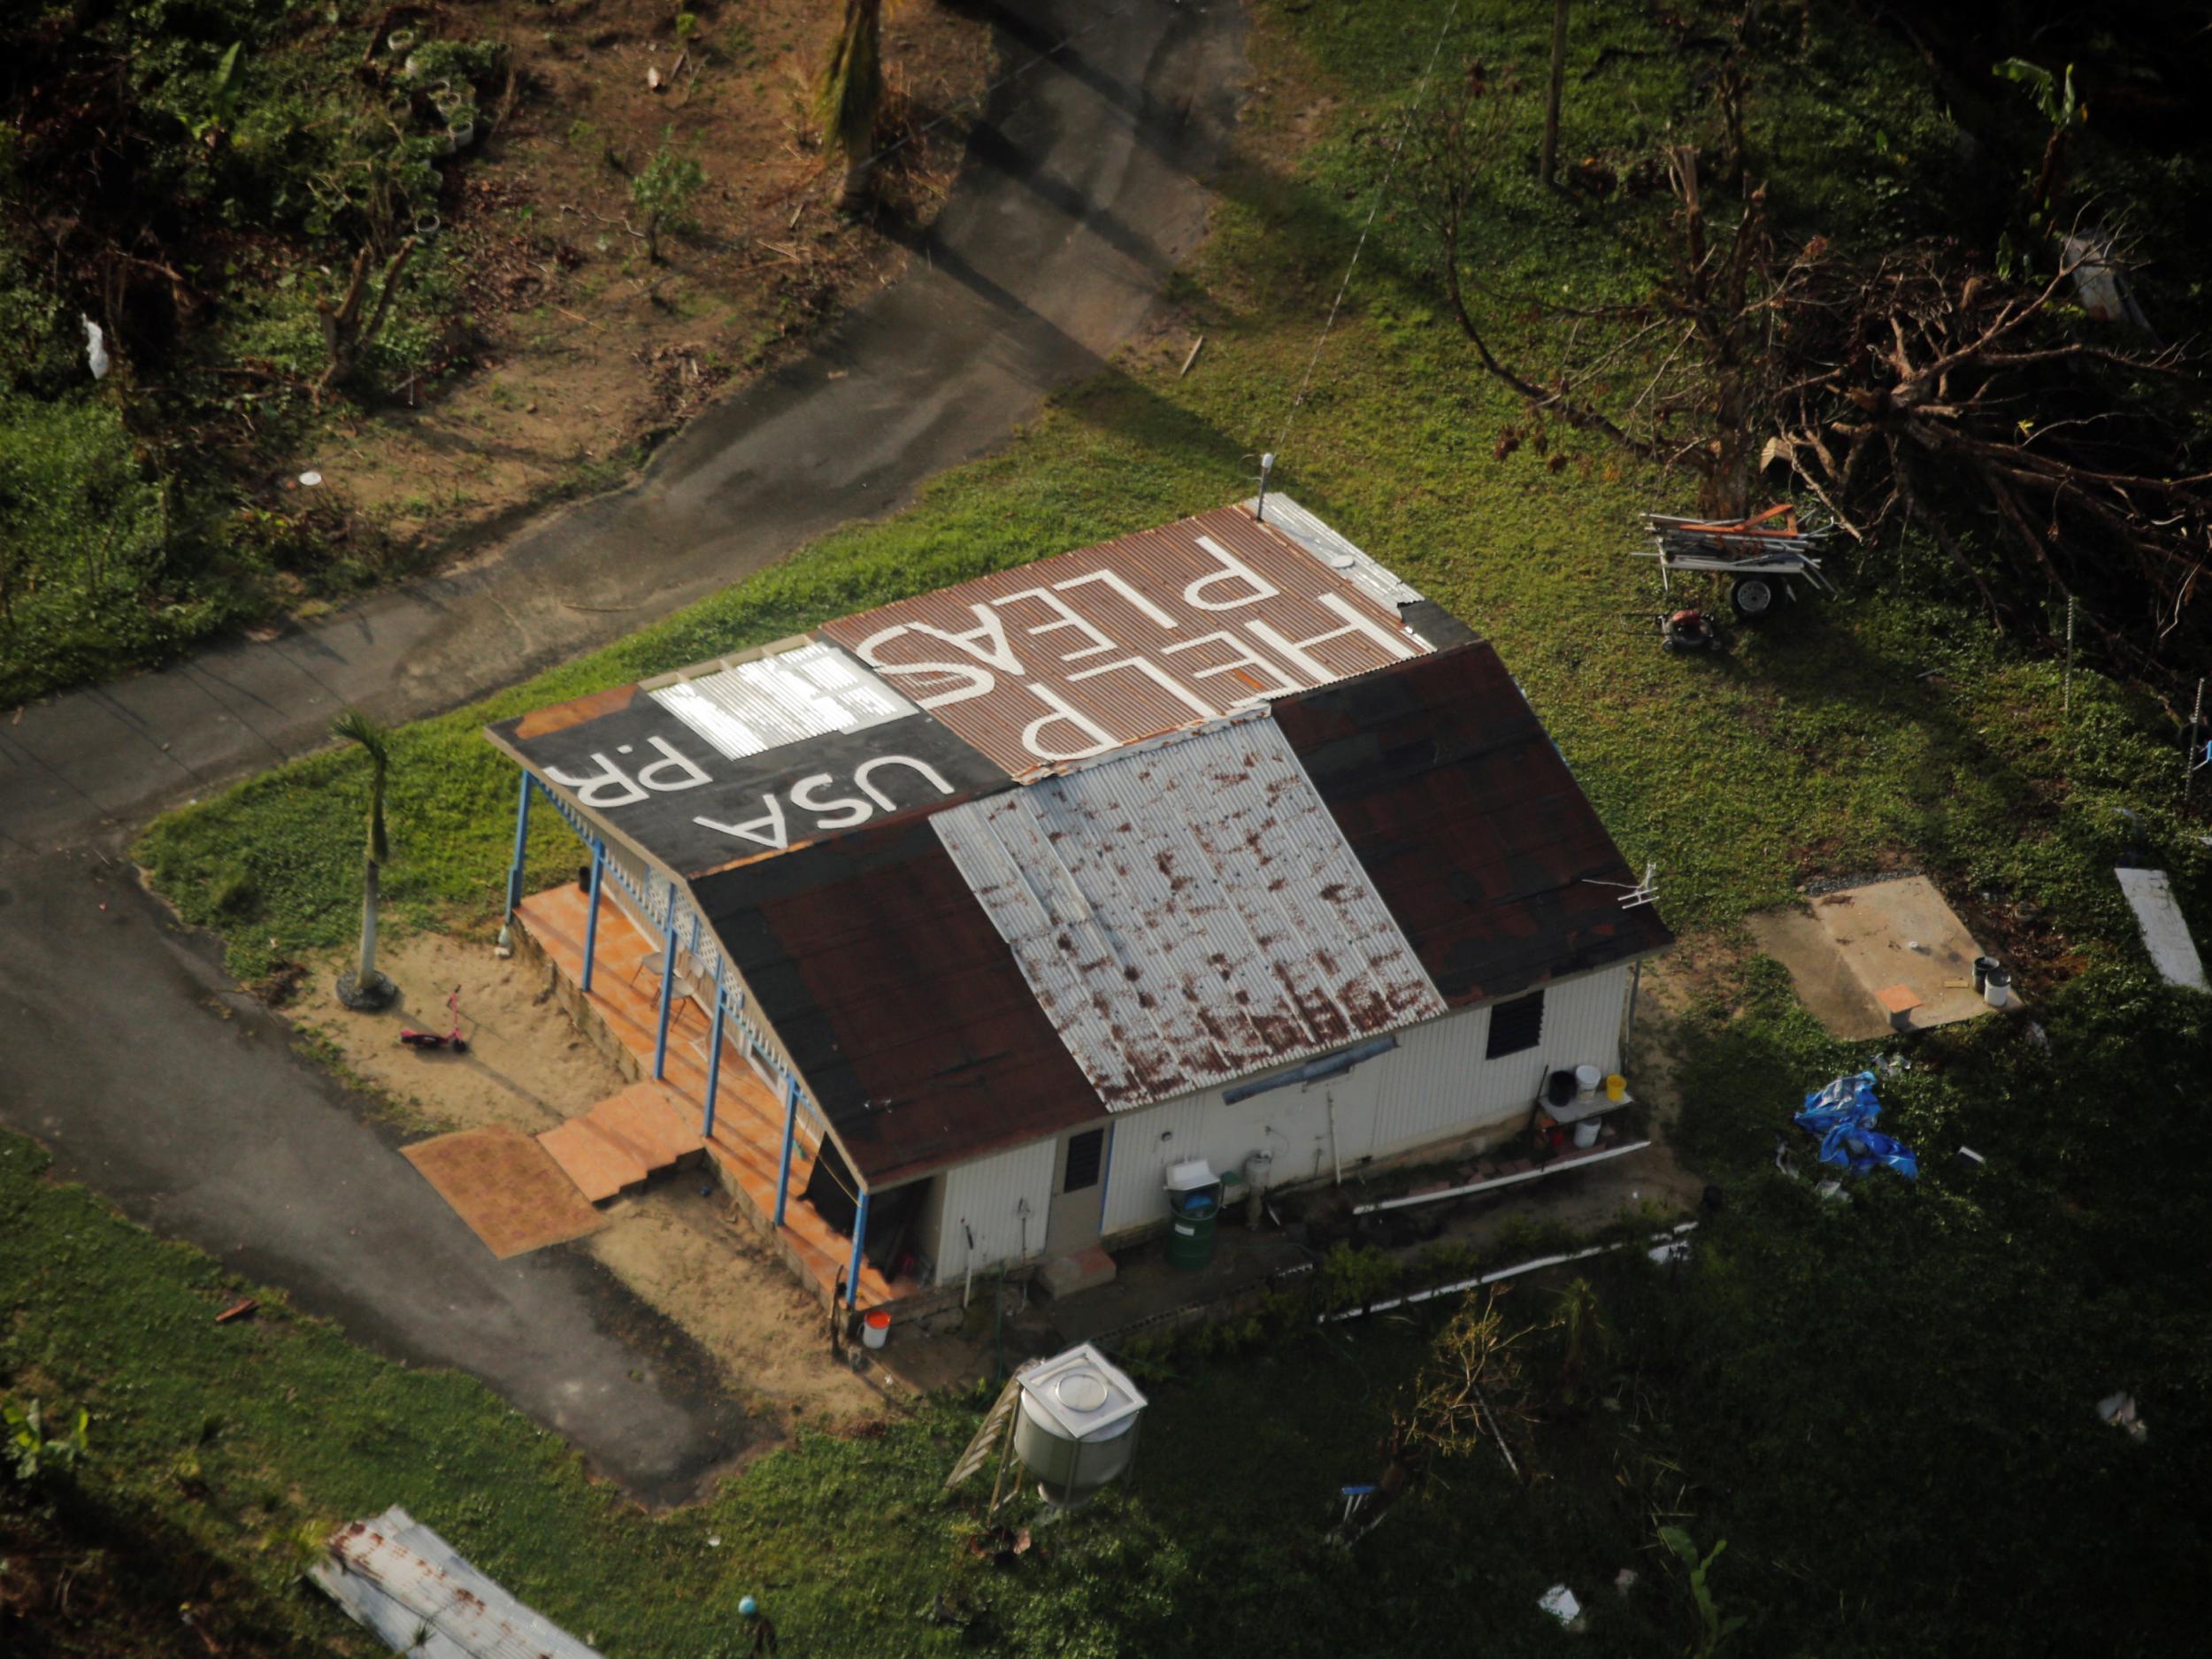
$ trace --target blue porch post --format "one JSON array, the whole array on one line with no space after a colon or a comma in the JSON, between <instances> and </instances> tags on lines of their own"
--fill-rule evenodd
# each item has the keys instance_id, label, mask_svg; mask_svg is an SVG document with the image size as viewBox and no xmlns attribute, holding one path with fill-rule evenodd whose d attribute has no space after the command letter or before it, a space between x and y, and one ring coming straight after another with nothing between
<instances>
[{"instance_id":1,"label":"blue porch post","mask_svg":"<svg viewBox=\"0 0 2212 1659\"><path fill-rule=\"evenodd\" d=\"M606 849L603 840L595 837L592 843L594 855L590 881L587 928L580 987L587 995L591 991L595 959L596 935L598 929L602 891L606 864Z\"/></svg>"},{"instance_id":2,"label":"blue porch post","mask_svg":"<svg viewBox=\"0 0 2212 1659\"><path fill-rule=\"evenodd\" d=\"M784 1224L795 1141L798 1098L798 1085L795 1076L787 1075L785 1081L786 1107L774 1212L774 1224L779 1226Z\"/></svg>"},{"instance_id":3,"label":"blue porch post","mask_svg":"<svg viewBox=\"0 0 2212 1659\"><path fill-rule=\"evenodd\" d=\"M670 914L666 927L653 1071L655 1080L662 1079L664 1072L668 1037L673 1001L675 962L677 949L677 930L672 892L670 902Z\"/></svg>"},{"instance_id":4,"label":"blue porch post","mask_svg":"<svg viewBox=\"0 0 2212 1659\"><path fill-rule=\"evenodd\" d=\"M715 987L715 999L709 1044L707 1079L703 1120L701 1133L703 1139L711 1138L714 1130L716 1108L724 1035L725 1014L724 967L718 964Z\"/></svg>"},{"instance_id":5,"label":"blue porch post","mask_svg":"<svg viewBox=\"0 0 2212 1659\"><path fill-rule=\"evenodd\" d=\"M511 944L511 917L520 902L524 879L530 810L534 780L531 773L525 769L521 774L514 849L508 884L506 905L497 945L503 949Z\"/></svg>"},{"instance_id":6,"label":"blue porch post","mask_svg":"<svg viewBox=\"0 0 2212 1659\"><path fill-rule=\"evenodd\" d=\"M847 1279L847 1302L849 1307L856 1304L858 1279L862 1267L869 1206L869 1194L864 1187L859 1194L853 1230L853 1242Z\"/></svg>"}]
</instances>

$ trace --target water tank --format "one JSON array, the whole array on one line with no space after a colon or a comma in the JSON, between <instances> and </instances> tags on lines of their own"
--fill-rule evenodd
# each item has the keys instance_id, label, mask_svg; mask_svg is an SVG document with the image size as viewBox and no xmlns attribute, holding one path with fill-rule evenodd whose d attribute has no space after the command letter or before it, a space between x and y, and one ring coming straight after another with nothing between
<instances>
[{"instance_id":1,"label":"water tank","mask_svg":"<svg viewBox=\"0 0 2212 1659\"><path fill-rule=\"evenodd\" d=\"M1043 1495L1052 1502L1074 1505L1125 1471L1134 1456L1146 1399L1128 1378L1090 1345L1085 1343L1027 1369L1018 1376L1022 1394L1014 1429L1014 1447L1025 1469L1040 1481Z\"/></svg>"}]
</instances>

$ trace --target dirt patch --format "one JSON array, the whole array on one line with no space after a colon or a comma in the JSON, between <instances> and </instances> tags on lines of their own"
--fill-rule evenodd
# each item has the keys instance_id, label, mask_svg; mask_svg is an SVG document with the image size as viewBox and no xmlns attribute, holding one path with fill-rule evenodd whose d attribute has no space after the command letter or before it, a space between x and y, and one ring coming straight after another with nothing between
<instances>
[{"instance_id":1,"label":"dirt patch","mask_svg":"<svg viewBox=\"0 0 2212 1659\"><path fill-rule=\"evenodd\" d=\"M802 1293L788 1271L703 1175L687 1171L641 1194L609 1206L615 1222L585 1246L647 1303L682 1328L711 1355L754 1412L833 1431L882 1416L887 1408L883 1396L829 1355L826 1314L818 1301Z\"/></svg>"},{"instance_id":2,"label":"dirt patch","mask_svg":"<svg viewBox=\"0 0 2212 1659\"><path fill-rule=\"evenodd\" d=\"M488 946L428 933L400 939L379 953L381 968L403 990L399 1005L384 1014L354 1014L334 999L335 963L321 965L303 981L293 1018L330 1044L342 1066L403 1107L411 1127L443 1130L498 1125L533 1134L580 1113L628 1083L584 1037L547 989L543 972L518 960L500 961ZM714 1358L727 1387L757 1414L833 1430L880 1417L887 1407L880 1394L829 1356L826 1314L703 1173L679 1171L644 1193L606 1204L607 1225L582 1244L648 1305L685 1331ZM401 1026L449 1028L445 1000L457 985L468 1053L418 1052L398 1045Z\"/></svg>"},{"instance_id":3,"label":"dirt patch","mask_svg":"<svg viewBox=\"0 0 2212 1659\"><path fill-rule=\"evenodd\" d=\"M879 170L879 219L856 224L833 211L840 169L824 164L808 108L816 68L842 12L841 0L555 0L549 6L447 5L423 24L426 34L499 42L513 73L511 94L484 94L487 133L444 195L436 231L455 257L473 333L469 373L434 391L408 385L374 414L326 434L311 463L337 497L401 547L418 550L498 525L532 503L618 482L650 439L671 430L727 388L757 373L837 311L893 279L906 256L880 227L932 220L960 163L964 111L987 82L993 53L988 25L952 7L925 4L892 10L883 24L887 108L878 141L909 140ZM691 206L695 229L659 239L659 261L650 258L629 185L664 142L706 173Z\"/></svg>"},{"instance_id":4,"label":"dirt patch","mask_svg":"<svg viewBox=\"0 0 2212 1659\"><path fill-rule=\"evenodd\" d=\"M377 1014L358 1014L339 1004L334 990L335 963L307 977L291 1013L295 1022L331 1044L349 1071L403 1109L411 1125L449 1130L503 1124L532 1134L552 1126L625 1087L625 1079L582 1035L550 995L542 972L515 960L500 961L486 945L462 943L442 934L419 934L396 941L380 952L380 966L402 989L395 1008ZM465 1054L413 1050L398 1042L403 1026L446 1032L453 1024L446 1002L457 987L460 989L459 1025L471 1047Z\"/></svg>"}]
</instances>

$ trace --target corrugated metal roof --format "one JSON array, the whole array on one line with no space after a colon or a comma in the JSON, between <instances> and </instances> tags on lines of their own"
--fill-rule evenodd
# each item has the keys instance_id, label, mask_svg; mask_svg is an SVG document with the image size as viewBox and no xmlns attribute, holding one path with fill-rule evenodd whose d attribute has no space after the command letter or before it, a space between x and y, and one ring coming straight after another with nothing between
<instances>
[{"instance_id":1,"label":"corrugated metal roof","mask_svg":"<svg viewBox=\"0 0 2212 1659\"><path fill-rule=\"evenodd\" d=\"M694 888L714 930L864 1179L873 1187L1003 1146L1026 1141L1096 1117L1099 1104L1025 983L1014 960L928 825L910 818L865 829L695 880Z\"/></svg>"},{"instance_id":2,"label":"corrugated metal roof","mask_svg":"<svg viewBox=\"0 0 2212 1659\"><path fill-rule=\"evenodd\" d=\"M1227 722L936 813L929 821L1014 956L1035 999L1103 1102L1113 1110L1167 1098L1448 1010L1279 730L1263 716Z\"/></svg>"},{"instance_id":3,"label":"corrugated metal roof","mask_svg":"<svg viewBox=\"0 0 2212 1659\"><path fill-rule=\"evenodd\" d=\"M727 758L738 759L810 737L864 729L915 713L916 706L833 644L812 640L786 651L690 674L647 694Z\"/></svg>"},{"instance_id":4,"label":"corrugated metal roof","mask_svg":"<svg viewBox=\"0 0 2212 1659\"><path fill-rule=\"evenodd\" d=\"M1269 495L1264 505L1266 525L1289 538L1343 580L1356 585L1393 610L1422 603L1423 594L1292 498L1279 493ZM1257 497L1242 504L1245 511L1256 513L1262 510Z\"/></svg>"},{"instance_id":5,"label":"corrugated metal roof","mask_svg":"<svg viewBox=\"0 0 2212 1659\"><path fill-rule=\"evenodd\" d=\"M392 1648L414 1659L601 1659L596 1651L526 1607L464 1560L432 1530L396 1506L376 1518L352 1523L329 1538L327 1556L311 1568L309 1577L355 1619Z\"/></svg>"},{"instance_id":6,"label":"corrugated metal roof","mask_svg":"<svg viewBox=\"0 0 2212 1659\"><path fill-rule=\"evenodd\" d=\"M1225 508L832 622L821 629L1015 777L1210 720L1276 695L1412 657L1429 648L1377 588L1396 581L1340 537L1315 552L1240 508Z\"/></svg>"},{"instance_id":7,"label":"corrugated metal roof","mask_svg":"<svg viewBox=\"0 0 2212 1659\"><path fill-rule=\"evenodd\" d=\"M1666 947L1672 938L1652 905L1623 908L1624 889L1636 879L1568 767L1492 648L1474 642L1395 668L1278 700L1271 710L1372 883L1444 995L1455 1006L1509 995L1533 985Z\"/></svg>"}]
</instances>

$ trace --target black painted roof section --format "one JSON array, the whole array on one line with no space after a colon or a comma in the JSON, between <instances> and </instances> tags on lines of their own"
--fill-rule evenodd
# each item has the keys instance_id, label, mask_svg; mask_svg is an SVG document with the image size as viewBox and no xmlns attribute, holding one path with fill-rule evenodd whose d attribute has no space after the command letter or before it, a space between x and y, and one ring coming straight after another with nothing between
<instances>
[{"instance_id":1,"label":"black painted roof section","mask_svg":"<svg viewBox=\"0 0 2212 1659\"><path fill-rule=\"evenodd\" d=\"M1271 710L1375 887L1446 999L1455 1006L1511 995L1547 981L1665 948L1673 939L1652 904L1624 909L1622 887L1637 879L1493 648L1479 641L1274 701Z\"/></svg>"},{"instance_id":2,"label":"black painted roof section","mask_svg":"<svg viewBox=\"0 0 2212 1659\"><path fill-rule=\"evenodd\" d=\"M1097 1118L1102 1110L1094 1092L1035 1001L1015 960L921 811L770 858L695 879L692 885L706 917L866 1182L874 1187Z\"/></svg>"},{"instance_id":3,"label":"black painted roof section","mask_svg":"<svg viewBox=\"0 0 2212 1659\"><path fill-rule=\"evenodd\" d=\"M644 790L646 798L610 808L585 802L588 810L677 872L691 877L778 850L768 840L780 832L795 846L836 832L834 824L851 811L810 812L804 801L841 802L861 798L851 782L856 769L892 755L925 762L952 788L947 795L909 766L876 767L875 780L898 810L946 804L1007 786L1006 772L932 716L918 712L850 733L826 733L733 759L720 755L633 686L488 727L543 778L550 770L572 797L580 792L565 780L603 776L611 764L633 779L657 765L661 778L684 782L686 761L708 780L680 788ZM794 795L795 786L827 777L809 795ZM735 833L717 825L749 826L749 833Z\"/></svg>"}]
</instances>

